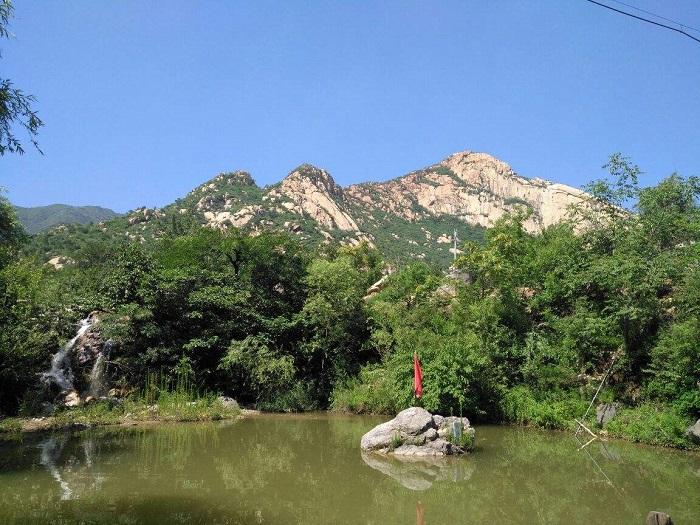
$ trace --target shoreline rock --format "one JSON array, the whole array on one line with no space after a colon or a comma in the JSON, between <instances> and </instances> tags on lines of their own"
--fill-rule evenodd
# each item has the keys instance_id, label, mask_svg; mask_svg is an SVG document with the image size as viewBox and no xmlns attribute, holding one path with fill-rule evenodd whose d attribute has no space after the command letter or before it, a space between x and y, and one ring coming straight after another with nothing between
<instances>
[{"instance_id":1,"label":"shoreline rock","mask_svg":"<svg viewBox=\"0 0 700 525\"><path fill-rule=\"evenodd\" d=\"M695 424L688 427L686 431L686 437L692 442L697 445L700 445L700 418L695 423Z\"/></svg>"},{"instance_id":2,"label":"shoreline rock","mask_svg":"<svg viewBox=\"0 0 700 525\"><path fill-rule=\"evenodd\" d=\"M368 432L362 437L360 445L362 450L398 456L446 456L466 453L474 447L475 430L471 427L468 418L446 417L435 415L420 407L412 407L402 411L393 419L377 426ZM461 428L461 435L454 436L456 427L458 435Z\"/></svg>"}]
</instances>

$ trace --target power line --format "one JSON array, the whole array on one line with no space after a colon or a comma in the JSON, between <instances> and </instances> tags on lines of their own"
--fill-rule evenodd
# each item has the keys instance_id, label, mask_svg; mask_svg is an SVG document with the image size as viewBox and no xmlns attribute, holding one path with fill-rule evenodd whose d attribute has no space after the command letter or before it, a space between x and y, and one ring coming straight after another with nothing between
<instances>
[{"instance_id":1,"label":"power line","mask_svg":"<svg viewBox=\"0 0 700 525\"><path fill-rule=\"evenodd\" d=\"M625 11L620 10L608 5L599 2L594 0L585 0L589 2L618 13L643 21L654 25L674 31L684 35L699 43L700 43L700 39L697 38L683 30L644 18Z\"/></svg>"},{"instance_id":2,"label":"power line","mask_svg":"<svg viewBox=\"0 0 700 525\"><path fill-rule=\"evenodd\" d=\"M654 17L677 25L684 29L689 29L700 33L700 29L695 28L687 25L683 23L657 14L650 11L645 10L630 4L617 0L609 0L613 2L646 14L650 15Z\"/></svg>"}]
</instances>

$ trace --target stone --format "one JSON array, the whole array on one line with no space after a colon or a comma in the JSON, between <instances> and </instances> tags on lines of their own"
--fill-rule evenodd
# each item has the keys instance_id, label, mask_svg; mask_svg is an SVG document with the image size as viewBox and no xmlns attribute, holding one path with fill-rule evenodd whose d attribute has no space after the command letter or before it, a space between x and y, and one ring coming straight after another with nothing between
<instances>
[{"instance_id":1,"label":"stone","mask_svg":"<svg viewBox=\"0 0 700 525\"><path fill-rule=\"evenodd\" d=\"M415 436L422 433L430 428L436 428L432 416L428 411L420 407L412 407L399 413L394 420L394 428L405 434Z\"/></svg>"},{"instance_id":2,"label":"stone","mask_svg":"<svg viewBox=\"0 0 700 525\"><path fill-rule=\"evenodd\" d=\"M124 398L128 396L132 391L131 389L125 388L113 388L108 391L108 397L115 398Z\"/></svg>"},{"instance_id":3,"label":"stone","mask_svg":"<svg viewBox=\"0 0 700 525\"><path fill-rule=\"evenodd\" d=\"M233 398L225 396L220 396L219 395L218 400L225 408L238 408L239 406L237 402Z\"/></svg>"},{"instance_id":4,"label":"stone","mask_svg":"<svg viewBox=\"0 0 700 525\"><path fill-rule=\"evenodd\" d=\"M686 436L694 443L700 445L700 419L698 419L694 425L689 426L686 432Z\"/></svg>"},{"instance_id":5,"label":"stone","mask_svg":"<svg viewBox=\"0 0 700 525\"><path fill-rule=\"evenodd\" d=\"M396 456L444 456L463 453L468 451L448 441L453 424L461 424L464 431L473 437L476 432L470 426L467 418L435 416L421 407L411 407L401 412L393 419L376 426L362 437L360 445L363 451L373 451L386 454L390 453Z\"/></svg>"},{"instance_id":6,"label":"stone","mask_svg":"<svg viewBox=\"0 0 700 525\"><path fill-rule=\"evenodd\" d=\"M64 405L67 407L75 407L81 405L81 399L79 394L75 391L71 391L64 397Z\"/></svg>"},{"instance_id":7,"label":"stone","mask_svg":"<svg viewBox=\"0 0 700 525\"><path fill-rule=\"evenodd\" d=\"M425 431L424 436L426 441L432 441L438 438L439 437L438 432L435 428L429 428L429 429Z\"/></svg>"},{"instance_id":8,"label":"stone","mask_svg":"<svg viewBox=\"0 0 700 525\"><path fill-rule=\"evenodd\" d=\"M607 403L601 404L596 407L596 421L599 426L603 426L606 424L616 416L621 407L621 403L614 402L612 403Z\"/></svg>"},{"instance_id":9,"label":"stone","mask_svg":"<svg viewBox=\"0 0 700 525\"><path fill-rule=\"evenodd\" d=\"M435 451L436 455L450 455L454 453L453 448L456 448L447 440L439 438L435 440L427 443L427 447Z\"/></svg>"},{"instance_id":10,"label":"stone","mask_svg":"<svg viewBox=\"0 0 700 525\"><path fill-rule=\"evenodd\" d=\"M656 511L650 511L646 519L646 525L673 525L671 518L668 514L662 512Z\"/></svg>"},{"instance_id":11,"label":"stone","mask_svg":"<svg viewBox=\"0 0 700 525\"><path fill-rule=\"evenodd\" d=\"M397 429L393 426L393 420L379 425L372 429L361 438L361 448L365 450L388 449L391 445L398 433Z\"/></svg>"}]
</instances>

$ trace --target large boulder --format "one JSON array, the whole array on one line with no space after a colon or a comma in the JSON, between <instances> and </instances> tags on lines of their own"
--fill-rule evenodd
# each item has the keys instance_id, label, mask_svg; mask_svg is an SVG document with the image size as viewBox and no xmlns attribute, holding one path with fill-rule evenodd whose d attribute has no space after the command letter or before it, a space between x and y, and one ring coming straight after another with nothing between
<instances>
[{"instance_id":1,"label":"large boulder","mask_svg":"<svg viewBox=\"0 0 700 525\"><path fill-rule=\"evenodd\" d=\"M700 419L698 419L694 425L689 426L686 432L686 436L694 443L700 445Z\"/></svg>"},{"instance_id":2,"label":"large boulder","mask_svg":"<svg viewBox=\"0 0 700 525\"><path fill-rule=\"evenodd\" d=\"M611 403L607 403L601 404L596 407L596 421L599 426L603 426L606 424L616 416L618 411L621 409L621 404L616 402Z\"/></svg>"},{"instance_id":3,"label":"large boulder","mask_svg":"<svg viewBox=\"0 0 700 525\"><path fill-rule=\"evenodd\" d=\"M474 440L475 430L471 427L468 418L446 417L432 414L420 407L411 407L401 412L393 419L375 427L364 435L361 440L361 450L366 451L372 451L386 454L391 453L398 456L443 456L463 453L471 450Z\"/></svg>"}]
</instances>

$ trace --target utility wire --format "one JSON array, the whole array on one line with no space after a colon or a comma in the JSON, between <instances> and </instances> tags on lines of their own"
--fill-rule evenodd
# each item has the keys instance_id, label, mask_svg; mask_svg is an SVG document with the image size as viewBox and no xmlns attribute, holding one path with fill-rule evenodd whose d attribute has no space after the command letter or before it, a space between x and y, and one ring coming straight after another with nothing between
<instances>
[{"instance_id":1,"label":"utility wire","mask_svg":"<svg viewBox=\"0 0 700 525\"><path fill-rule=\"evenodd\" d=\"M657 14L626 3L618 0L608 0L613 2L635 10L652 16L659 19L675 24L679 26L683 29L689 29L700 33L700 29L695 28L684 24L684 23L671 19L665 17Z\"/></svg>"},{"instance_id":2,"label":"utility wire","mask_svg":"<svg viewBox=\"0 0 700 525\"><path fill-rule=\"evenodd\" d=\"M617 9L613 7L594 0L585 0L589 2L618 13L643 21L654 25L674 31L684 35L699 43L700 43L700 39L697 38L683 30L674 27L650 20L646 18L638 16L628 12Z\"/></svg>"}]
</instances>

